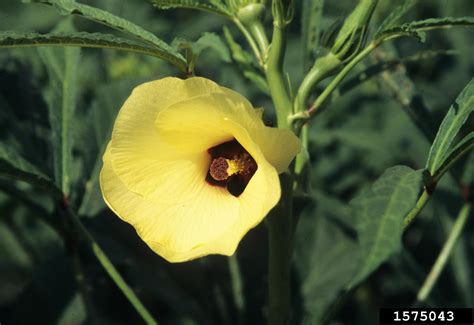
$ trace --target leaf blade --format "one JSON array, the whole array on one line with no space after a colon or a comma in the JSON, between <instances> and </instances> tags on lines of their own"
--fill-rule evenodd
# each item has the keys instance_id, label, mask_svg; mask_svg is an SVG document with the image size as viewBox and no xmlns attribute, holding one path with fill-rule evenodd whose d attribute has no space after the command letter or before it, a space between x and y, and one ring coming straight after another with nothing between
<instances>
[{"instance_id":1,"label":"leaf blade","mask_svg":"<svg viewBox=\"0 0 474 325\"><path fill-rule=\"evenodd\" d=\"M442 165L446 158L447 154L452 142L458 133L460 129L474 109L474 78L468 84L461 92L453 105L449 109L438 130L438 132L432 145L429 152L428 158L426 163L426 167L432 175Z\"/></svg>"},{"instance_id":2,"label":"leaf blade","mask_svg":"<svg viewBox=\"0 0 474 325\"><path fill-rule=\"evenodd\" d=\"M46 34L32 33L20 33L12 31L2 31L0 34L0 47L8 48L13 47L26 47L50 45L55 46L70 46L94 48L104 48L127 51L157 57L171 63L183 71L186 71L186 61L180 58L176 58L158 49L147 46L134 41L114 36L109 34L99 33L78 32L70 33L50 33Z\"/></svg>"},{"instance_id":3,"label":"leaf blade","mask_svg":"<svg viewBox=\"0 0 474 325\"><path fill-rule=\"evenodd\" d=\"M205 3L201 1L191 0L148 0L153 6L159 9L193 9L207 12L224 16L230 18L232 14L221 6L218 7L213 4Z\"/></svg>"},{"instance_id":4,"label":"leaf blade","mask_svg":"<svg viewBox=\"0 0 474 325\"><path fill-rule=\"evenodd\" d=\"M48 112L51 129L51 136L53 147L53 157L55 182L65 195L68 196L70 192L70 171L72 156L72 149L71 122L75 111L76 101L76 93L77 69L79 62L80 48L69 48L57 49L49 47L38 48L39 55L48 72L49 80L49 85L45 88L44 95L48 104ZM70 19L59 24L56 28L57 31L75 31Z\"/></svg>"},{"instance_id":5,"label":"leaf blade","mask_svg":"<svg viewBox=\"0 0 474 325\"><path fill-rule=\"evenodd\" d=\"M117 16L107 11L87 5L78 3L71 0L24 0L25 2L32 3L41 3L54 6L62 15L78 15L128 34L155 47L161 51L165 52L178 59L185 59L170 46L152 33L126 19Z\"/></svg>"},{"instance_id":6,"label":"leaf blade","mask_svg":"<svg viewBox=\"0 0 474 325\"><path fill-rule=\"evenodd\" d=\"M403 232L403 221L405 216L415 204L422 186L422 170L417 171L405 166L395 166L386 170L382 176L372 185L370 189L351 202L352 213L355 218L361 253L358 270L348 285L349 290L363 280L401 247L401 236Z\"/></svg>"},{"instance_id":7,"label":"leaf blade","mask_svg":"<svg viewBox=\"0 0 474 325\"><path fill-rule=\"evenodd\" d=\"M417 38L422 42L424 42L425 36L424 32L429 30L445 28L450 28L456 26L474 26L474 17L462 17L456 18L452 17L436 18L431 18L423 20L406 23L401 25L388 28L379 32L376 38L376 42L380 43L388 39L403 36L411 36Z\"/></svg>"},{"instance_id":8,"label":"leaf blade","mask_svg":"<svg viewBox=\"0 0 474 325\"><path fill-rule=\"evenodd\" d=\"M465 154L469 152L470 150L474 148L474 132L470 132L470 133L457 143L445 156L446 157L443 162L439 167L434 173L433 177L435 180L439 180L445 172L449 170L449 168Z\"/></svg>"},{"instance_id":9,"label":"leaf blade","mask_svg":"<svg viewBox=\"0 0 474 325\"><path fill-rule=\"evenodd\" d=\"M398 6L383 20L375 34L375 38L379 38L377 37L384 31L394 26L400 18L404 16L417 2L417 0L405 0L402 4Z\"/></svg>"}]
</instances>

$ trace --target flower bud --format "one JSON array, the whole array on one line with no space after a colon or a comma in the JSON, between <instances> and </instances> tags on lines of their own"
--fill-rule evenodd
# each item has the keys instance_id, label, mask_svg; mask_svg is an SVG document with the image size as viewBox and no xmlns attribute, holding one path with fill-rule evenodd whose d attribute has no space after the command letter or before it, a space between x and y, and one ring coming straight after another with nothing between
<instances>
[{"instance_id":1,"label":"flower bud","mask_svg":"<svg viewBox=\"0 0 474 325\"><path fill-rule=\"evenodd\" d=\"M351 60L354 56L358 54L363 47L366 39L369 23L374 10L379 0L360 0L360 2L349 16L345 20L335 39L334 43L331 48L331 52L340 60L345 63Z\"/></svg>"},{"instance_id":2,"label":"flower bud","mask_svg":"<svg viewBox=\"0 0 474 325\"><path fill-rule=\"evenodd\" d=\"M237 17L245 24L260 19L265 9L265 8L264 4L260 3L252 3L240 8L237 12Z\"/></svg>"},{"instance_id":3,"label":"flower bud","mask_svg":"<svg viewBox=\"0 0 474 325\"><path fill-rule=\"evenodd\" d=\"M264 11L265 7L265 0L227 0L227 5L230 10L238 17L238 19L245 23L248 22L253 21L260 18Z\"/></svg>"}]
</instances>

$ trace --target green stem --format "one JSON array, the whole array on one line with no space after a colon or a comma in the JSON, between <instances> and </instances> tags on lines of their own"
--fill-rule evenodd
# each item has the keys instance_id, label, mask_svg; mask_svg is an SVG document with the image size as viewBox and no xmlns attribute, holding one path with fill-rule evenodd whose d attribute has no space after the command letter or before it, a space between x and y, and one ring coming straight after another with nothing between
<instances>
[{"instance_id":1,"label":"green stem","mask_svg":"<svg viewBox=\"0 0 474 325\"><path fill-rule=\"evenodd\" d=\"M415 206L407 215L404 220L404 228L407 228L410 223L418 216L428 201L431 195L430 195L426 189L425 189L420 197L417 202Z\"/></svg>"},{"instance_id":2,"label":"green stem","mask_svg":"<svg viewBox=\"0 0 474 325\"><path fill-rule=\"evenodd\" d=\"M292 243L292 206L293 183L290 174L282 174L280 178L282 190L282 198L279 204L268 217L269 237L269 283L268 324L276 325L288 323L290 318L290 267Z\"/></svg>"},{"instance_id":3,"label":"green stem","mask_svg":"<svg viewBox=\"0 0 474 325\"><path fill-rule=\"evenodd\" d=\"M337 70L342 64L331 52L329 54L316 60L313 66L308 73L304 78L298 90L295 100L295 112L303 112L306 108L306 102L311 92L319 82L320 82L337 71Z\"/></svg>"},{"instance_id":4,"label":"green stem","mask_svg":"<svg viewBox=\"0 0 474 325\"><path fill-rule=\"evenodd\" d=\"M250 46L260 66L263 67L264 65L264 60L261 52L260 51L258 46L250 32L248 30L242 23L239 19L235 18L234 17L233 21L238 28L246 39Z\"/></svg>"},{"instance_id":5,"label":"green stem","mask_svg":"<svg viewBox=\"0 0 474 325\"><path fill-rule=\"evenodd\" d=\"M315 101L312 106L307 112L309 116L314 115L319 108L324 104L327 99L329 99L333 91L337 88L340 83L353 68L364 58L379 45L375 44L377 43L372 42L342 69L340 73L336 76Z\"/></svg>"},{"instance_id":6,"label":"green stem","mask_svg":"<svg viewBox=\"0 0 474 325\"><path fill-rule=\"evenodd\" d=\"M280 175L281 191L281 199L268 218L269 237L268 304L268 323L273 325L286 324L290 321L290 267L292 247L293 227L292 223L293 201L293 181L289 173ZM274 0L272 4L273 8L274 25L271 45L269 49L266 71L266 76L277 117L278 128L287 129L291 127L288 118L292 110L292 102L289 95L284 76L283 68L286 46L286 38L285 31L287 23L284 18L282 2Z\"/></svg>"},{"instance_id":7,"label":"green stem","mask_svg":"<svg viewBox=\"0 0 474 325\"><path fill-rule=\"evenodd\" d=\"M243 293L243 283L238 260L236 252L234 255L229 257L228 261L231 280L231 284L234 302L237 310L239 314L239 316L242 315L245 309L245 301Z\"/></svg>"},{"instance_id":8,"label":"green stem","mask_svg":"<svg viewBox=\"0 0 474 325\"><path fill-rule=\"evenodd\" d=\"M74 225L91 248L94 254L104 269L122 292L130 303L136 310L145 322L147 324L157 324L153 317L125 281L98 244L89 232L82 224L77 215L67 206L66 211Z\"/></svg>"},{"instance_id":9,"label":"green stem","mask_svg":"<svg viewBox=\"0 0 474 325\"><path fill-rule=\"evenodd\" d=\"M442 249L436 261L422 286L417 295L417 301L421 302L425 301L431 292L439 277L444 268L453 249L465 225L470 212L471 207L469 204L465 204L462 208Z\"/></svg>"},{"instance_id":10,"label":"green stem","mask_svg":"<svg viewBox=\"0 0 474 325\"><path fill-rule=\"evenodd\" d=\"M302 126L300 134L301 150L295 158L294 171L295 176L294 189L296 195L306 195L310 191L308 178L309 174L309 167L310 159L308 149L308 140L309 126L310 125L306 124Z\"/></svg>"},{"instance_id":11,"label":"green stem","mask_svg":"<svg viewBox=\"0 0 474 325\"><path fill-rule=\"evenodd\" d=\"M266 69L266 75L271 95L276 111L278 126L280 128L289 128L288 117L292 109L292 105L285 82L283 71L283 65L285 53L286 40L285 31L285 26L283 23L275 21L274 26L271 46L269 51Z\"/></svg>"},{"instance_id":12,"label":"green stem","mask_svg":"<svg viewBox=\"0 0 474 325\"><path fill-rule=\"evenodd\" d=\"M97 315L86 279L86 277L81 260L80 260L76 248L72 255L72 259L75 276L79 291L81 297L87 313L87 319L86 321L90 324L98 324Z\"/></svg>"}]
</instances>

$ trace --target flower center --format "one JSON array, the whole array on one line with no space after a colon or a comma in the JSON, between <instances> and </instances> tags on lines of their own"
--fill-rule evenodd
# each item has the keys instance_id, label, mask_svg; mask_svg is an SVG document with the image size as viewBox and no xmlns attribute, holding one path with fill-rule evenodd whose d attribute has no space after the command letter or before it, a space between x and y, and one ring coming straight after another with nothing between
<instances>
[{"instance_id":1,"label":"flower center","mask_svg":"<svg viewBox=\"0 0 474 325\"><path fill-rule=\"evenodd\" d=\"M242 147L238 141L232 140L211 148L207 150L211 157L211 162L206 180L210 185L225 187L233 195L237 197L244 191L248 183L256 171L258 167L252 156Z\"/></svg>"}]
</instances>

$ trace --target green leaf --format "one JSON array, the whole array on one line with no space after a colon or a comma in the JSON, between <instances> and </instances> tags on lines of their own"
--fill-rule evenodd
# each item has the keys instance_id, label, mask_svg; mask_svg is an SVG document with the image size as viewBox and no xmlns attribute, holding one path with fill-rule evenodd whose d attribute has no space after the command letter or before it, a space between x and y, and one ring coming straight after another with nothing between
<instances>
[{"instance_id":1,"label":"green leaf","mask_svg":"<svg viewBox=\"0 0 474 325\"><path fill-rule=\"evenodd\" d=\"M142 44L138 42L122 38L119 38L109 34L80 32L68 33L50 33L46 34L32 33L20 33L12 31L4 31L0 33L0 47L25 47L51 45L60 46L70 46L96 48L105 48L128 51L153 56L165 60L173 64L183 71L186 71L186 61L181 57L170 56L169 52L164 52L158 49Z\"/></svg>"},{"instance_id":2,"label":"green leaf","mask_svg":"<svg viewBox=\"0 0 474 325\"><path fill-rule=\"evenodd\" d=\"M349 219L348 208L344 203L334 197L330 197L322 193L316 193L315 198L316 203L307 207L302 213L296 230L294 260L295 269L301 282L301 294L303 298L305 313L305 318L312 320L314 324L319 324L321 318L328 307L336 299L355 271L356 263L354 257L357 253L357 244L341 224ZM341 221L342 217L346 219Z\"/></svg>"},{"instance_id":3,"label":"green leaf","mask_svg":"<svg viewBox=\"0 0 474 325\"><path fill-rule=\"evenodd\" d=\"M168 57L174 57L174 60L170 61L170 64L177 60L183 59L182 56L166 43L157 37L152 33L133 23L123 18L114 15L107 11L90 6L78 3L72 0L24 0L24 2L31 3L42 3L54 6L63 15L70 15L72 14L79 15L87 19L95 21L133 36L140 40L145 42L162 52L168 55L162 59Z\"/></svg>"},{"instance_id":4,"label":"green leaf","mask_svg":"<svg viewBox=\"0 0 474 325\"><path fill-rule=\"evenodd\" d=\"M202 52L207 49L211 49L215 51L224 62L231 62L229 51L218 35L214 33L210 33L206 32L197 41L193 42L180 37L175 38L172 43L172 46L177 49L185 52L186 59L187 61L188 71L193 72L198 59Z\"/></svg>"},{"instance_id":5,"label":"green leaf","mask_svg":"<svg viewBox=\"0 0 474 325\"><path fill-rule=\"evenodd\" d=\"M193 53L198 57L203 51L207 49L211 49L215 51L224 62L231 62L229 50L222 40L217 34L213 33L205 32L196 42L192 43L192 47Z\"/></svg>"},{"instance_id":6,"label":"green leaf","mask_svg":"<svg viewBox=\"0 0 474 325\"><path fill-rule=\"evenodd\" d=\"M405 166L395 166L386 170L382 176L372 185L370 189L351 202L352 213L355 221L361 253L357 272L347 288L352 288L363 280L401 247L401 238L403 230L403 221L405 216L415 205L422 186L422 170L417 171Z\"/></svg>"},{"instance_id":7,"label":"green leaf","mask_svg":"<svg viewBox=\"0 0 474 325\"><path fill-rule=\"evenodd\" d=\"M459 95L456 100L447 113L440 126L437 135L430 149L429 155L427 160L426 167L432 175L440 168L447 158L452 141L454 140L460 129L470 114L474 109L474 79L472 79Z\"/></svg>"},{"instance_id":8,"label":"green leaf","mask_svg":"<svg viewBox=\"0 0 474 325\"><path fill-rule=\"evenodd\" d=\"M439 180L446 171L458 160L472 149L474 148L474 132L471 132L465 137L453 148L447 153L443 162L435 172L433 176L435 180Z\"/></svg>"},{"instance_id":9,"label":"green leaf","mask_svg":"<svg viewBox=\"0 0 474 325\"><path fill-rule=\"evenodd\" d=\"M72 152L72 141L71 128L76 105L76 97L77 95L76 84L78 72L80 48L66 48L62 49L58 48L45 47L38 49L39 54L48 71L49 81L49 86L45 89L44 93L48 106L49 119L52 132L52 138L55 182L62 190L64 194L68 196L70 192L70 175ZM71 21L66 21L58 26L56 30L72 30L73 28Z\"/></svg>"},{"instance_id":10,"label":"green leaf","mask_svg":"<svg viewBox=\"0 0 474 325\"><path fill-rule=\"evenodd\" d=\"M431 18L423 20L411 22L406 24L402 25L412 29L427 31L429 30L443 28L449 28L455 26L470 26L474 25L474 17L461 17L457 18L453 17L435 18Z\"/></svg>"},{"instance_id":11,"label":"green leaf","mask_svg":"<svg viewBox=\"0 0 474 325\"><path fill-rule=\"evenodd\" d=\"M397 37L404 36L410 36L418 38L422 42L424 42L425 38L424 32L431 30L445 28L450 28L456 26L474 26L474 17L462 17L460 18L446 17L444 18L431 18L424 20L416 21L408 23L398 26L391 27L387 29L380 31L377 38L376 42L381 42L385 40Z\"/></svg>"},{"instance_id":12,"label":"green leaf","mask_svg":"<svg viewBox=\"0 0 474 325\"><path fill-rule=\"evenodd\" d=\"M62 198L62 194L60 190L51 179L22 157L8 146L0 142L0 175L15 180L23 181L52 194L57 198Z\"/></svg>"},{"instance_id":13,"label":"green leaf","mask_svg":"<svg viewBox=\"0 0 474 325\"><path fill-rule=\"evenodd\" d=\"M320 36L322 24L322 20L324 4L324 0L304 0L303 3L302 26L303 44L304 67L309 67L316 54L316 50L318 49L320 41Z\"/></svg>"},{"instance_id":14,"label":"green leaf","mask_svg":"<svg viewBox=\"0 0 474 325\"><path fill-rule=\"evenodd\" d=\"M222 5L216 5L216 1L212 1L212 3L202 1L190 0L148 0L152 5L160 9L176 9L180 8L187 9L194 9L208 12L221 15L228 17L231 17L232 14Z\"/></svg>"},{"instance_id":15,"label":"green leaf","mask_svg":"<svg viewBox=\"0 0 474 325\"><path fill-rule=\"evenodd\" d=\"M400 5L395 8L391 12L383 21L375 34L375 38L378 38L381 33L386 30L392 27L417 3L417 0L404 0L404 2Z\"/></svg>"}]
</instances>

